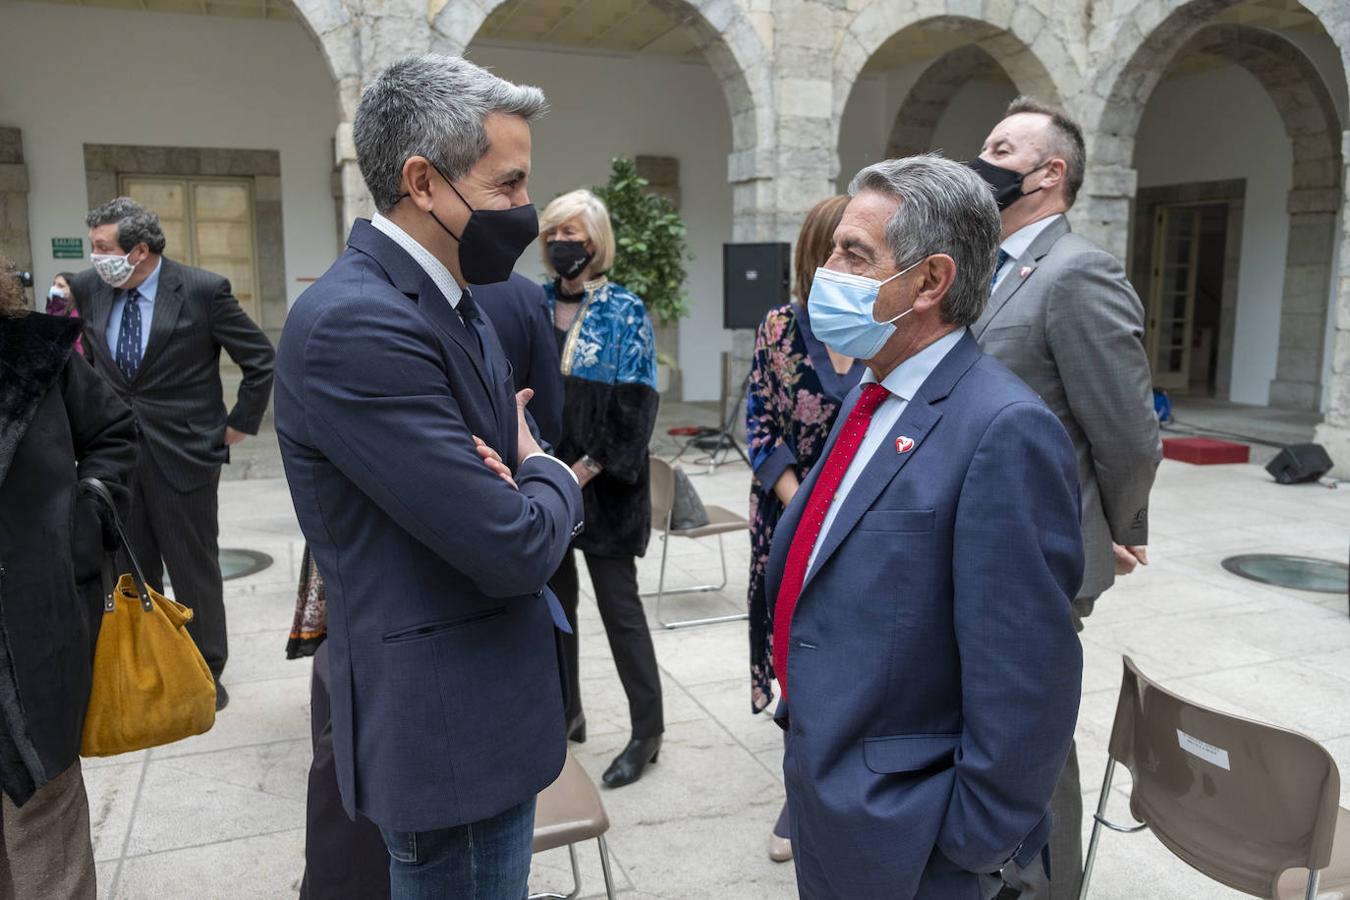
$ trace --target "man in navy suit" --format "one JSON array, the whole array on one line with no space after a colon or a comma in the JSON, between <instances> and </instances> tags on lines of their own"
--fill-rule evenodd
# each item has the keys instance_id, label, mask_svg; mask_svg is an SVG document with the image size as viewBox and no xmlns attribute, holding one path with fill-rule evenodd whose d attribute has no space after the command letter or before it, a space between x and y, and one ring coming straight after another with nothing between
<instances>
[{"instance_id":1,"label":"man in navy suit","mask_svg":"<svg viewBox=\"0 0 1350 900\"><path fill-rule=\"evenodd\" d=\"M808 305L814 331L834 350L866 361L869 372L845 403L826 453L778 524L769 564L769 601L775 603L774 657L783 695L775 717L787 731L784 765L799 890L804 898L978 900L998 893L1000 869L1014 858L1025 865L1041 856L1050 828L1048 805L1070 744L1078 709L1082 660L1070 608L1084 572L1074 448L1058 420L1024 384L979 347L967 329L983 311L999 236L999 216L987 186L966 167L933 155L871 165L854 179L831 257L814 281Z\"/></svg>"},{"instance_id":2,"label":"man in navy suit","mask_svg":"<svg viewBox=\"0 0 1350 900\"><path fill-rule=\"evenodd\" d=\"M514 396L511 372L493 328L481 318L466 284L505 281L521 252L537 235L537 220L525 190L530 167L530 120L546 108L541 91L508 83L456 57L428 55L396 62L365 90L352 126L358 161L379 215L355 222L346 252L294 305L282 335L276 371L277 428L297 516L327 586L333 755L344 809L378 824L390 854L390 894L395 898L451 897L490 900L524 897L528 877L535 796L556 778L566 756L556 623L566 621L544 587L581 525L582 495L569 468L541 451L524 419L529 390Z\"/></svg>"}]
</instances>

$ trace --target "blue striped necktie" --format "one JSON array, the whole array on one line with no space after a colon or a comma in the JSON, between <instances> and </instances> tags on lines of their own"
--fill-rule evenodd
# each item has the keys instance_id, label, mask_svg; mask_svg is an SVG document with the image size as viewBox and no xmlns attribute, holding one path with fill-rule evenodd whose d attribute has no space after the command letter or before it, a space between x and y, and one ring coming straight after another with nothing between
<instances>
[{"instance_id":1,"label":"blue striped necktie","mask_svg":"<svg viewBox=\"0 0 1350 900\"><path fill-rule=\"evenodd\" d=\"M116 351L116 363L128 381L133 380L137 373L142 355L142 319L139 304L141 296L135 288L124 293L125 302Z\"/></svg>"},{"instance_id":2,"label":"blue striped necktie","mask_svg":"<svg viewBox=\"0 0 1350 900\"><path fill-rule=\"evenodd\" d=\"M996 264L990 285L990 293L992 294L998 282L999 274L1005 265L1011 258L1010 254L1001 248L999 248L997 257Z\"/></svg>"}]
</instances>

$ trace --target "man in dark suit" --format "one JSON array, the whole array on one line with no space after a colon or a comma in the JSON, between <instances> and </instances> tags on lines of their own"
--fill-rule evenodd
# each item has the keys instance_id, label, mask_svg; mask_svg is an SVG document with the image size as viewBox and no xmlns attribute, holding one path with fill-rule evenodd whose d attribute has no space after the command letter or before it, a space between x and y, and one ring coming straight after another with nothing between
<instances>
[{"instance_id":1,"label":"man in dark suit","mask_svg":"<svg viewBox=\"0 0 1350 900\"><path fill-rule=\"evenodd\" d=\"M528 408L542 440L554 447L560 439L564 392L559 356L545 294L541 286L516 272L508 280L498 283L474 286L472 292L474 299L497 333L506 357L512 368L516 387L533 389L533 396Z\"/></svg>"},{"instance_id":2,"label":"man in dark suit","mask_svg":"<svg viewBox=\"0 0 1350 900\"><path fill-rule=\"evenodd\" d=\"M177 599L194 610L189 629L216 680L218 710L229 701L220 680L228 654L222 578L218 560L218 488L221 466L229 461L229 447L258 432L269 400L274 351L265 335L240 307L226 278L164 258L165 240L157 215L124 196L90 211L87 218L94 268L75 275L72 289L87 324L86 349L94 365L135 412L143 446L134 478L129 538L150 583L160 591L166 567ZM243 377L234 406L226 412L219 369L222 348L241 369Z\"/></svg>"},{"instance_id":3,"label":"man in dark suit","mask_svg":"<svg viewBox=\"0 0 1350 900\"><path fill-rule=\"evenodd\" d=\"M1048 804L1072 737L1079 700L1082 658L1070 611L1083 568L1073 447L1054 415L1021 381L980 349L968 330L983 309L998 236L997 212L987 189L970 170L936 155L877 163L857 175L827 266L817 272L808 303L813 330L834 351L866 361L869 372L845 402L825 454L781 517L768 562L768 598L775 603L774 657L783 696L775 716L787 732L784 766L799 892L812 900L980 900L999 891L998 871L1010 860L1039 857L1049 832Z\"/></svg>"},{"instance_id":4,"label":"man in dark suit","mask_svg":"<svg viewBox=\"0 0 1350 900\"><path fill-rule=\"evenodd\" d=\"M539 89L512 85L459 58L427 54L397 62L367 86L352 125L357 158L378 215L355 223L344 255L294 304L282 335L278 362L277 429L297 517L327 587L333 757L344 808L377 824L389 850L391 897L517 898L527 891L535 796L556 778L566 757L557 623L566 623L560 607L543 589L581 525L581 488L568 466L542 453L524 417L530 391L514 396L511 372L494 329L482 320L467 284L502 281L539 229L526 189L530 165L530 121L546 108Z\"/></svg>"},{"instance_id":5,"label":"man in dark suit","mask_svg":"<svg viewBox=\"0 0 1350 900\"><path fill-rule=\"evenodd\" d=\"M311 719L314 754L307 791L306 864L300 891L302 900L329 900L340 897L380 900L389 896L388 852L378 828L362 816L352 821L343 814L333 754L328 648L326 642L314 655L311 694ZM560 435L563 387L556 344L551 335L545 295L540 285L514 272L506 282L471 286L471 295L495 330L514 375L514 387L534 391L529 407L541 439L555 445ZM563 635L569 683L575 680L575 635Z\"/></svg>"},{"instance_id":6,"label":"man in dark suit","mask_svg":"<svg viewBox=\"0 0 1350 900\"><path fill-rule=\"evenodd\" d=\"M1081 524L1086 558L1085 577L1073 604L1078 628L1116 577L1147 563L1149 496L1161 454L1158 420L1153 410L1150 369L1143 344L1144 310L1119 261L1101 247L1072 232L1067 216L1084 178L1085 147L1080 127L1059 110L1025 97L1016 99L986 140L979 159L970 164L993 186L1001 213L1000 247L988 306L972 330L986 351L1004 363L1043 399L1063 424L1074 444L1082 506ZM1082 796L1076 749L1072 748L1052 805L1057 822L1051 842L1052 884L1041 866L1024 873L1014 865L1004 875L1023 900L1071 900L1078 896L1081 867Z\"/></svg>"}]
</instances>

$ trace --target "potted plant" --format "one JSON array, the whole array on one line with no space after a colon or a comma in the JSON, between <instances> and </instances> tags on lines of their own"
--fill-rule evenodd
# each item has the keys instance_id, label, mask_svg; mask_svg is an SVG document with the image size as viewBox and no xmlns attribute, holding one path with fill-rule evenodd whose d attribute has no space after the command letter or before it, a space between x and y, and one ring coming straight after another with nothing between
<instances>
[{"instance_id":1,"label":"potted plant","mask_svg":"<svg viewBox=\"0 0 1350 900\"><path fill-rule=\"evenodd\" d=\"M694 259L687 246L687 230L670 199L645 192L649 182L639 175L632 160L615 158L607 185L593 189L609 208L617 246L616 260L609 276L642 298L654 323L659 326L672 326L689 313L688 300L684 290L686 275L685 263ZM669 386L675 364L669 355L661 352L658 356L658 383L663 392Z\"/></svg>"}]
</instances>

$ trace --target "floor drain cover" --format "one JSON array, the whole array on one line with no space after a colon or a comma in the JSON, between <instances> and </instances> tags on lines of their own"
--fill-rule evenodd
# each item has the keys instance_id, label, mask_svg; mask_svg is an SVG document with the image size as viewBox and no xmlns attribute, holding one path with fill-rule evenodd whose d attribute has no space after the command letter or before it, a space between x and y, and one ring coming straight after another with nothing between
<instances>
[{"instance_id":1,"label":"floor drain cover","mask_svg":"<svg viewBox=\"0 0 1350 900\"><path fill-rule=\"evenodd\" d=\"M1222 561L1223 568L1239 576L1262 583L1303 590L1345 595L1350 584L1350 567L1343 563L1307 557L1273 554L1250 554L1230 557Z\"/></svg>"},{"instance_id":2,"label":"floor drain cover","mask_svg":"<svg viewBox=\"0 0 1350 900\"><path fill-rule=\"evenodd\" d=\"M249 576L264 570L273 564L273 558L262 552L244 549L228 548L220 548L218 555L223 580L230 580ZM166 571L164 581L167 586L170 580Z\"/></svg>"}]
</instances>

